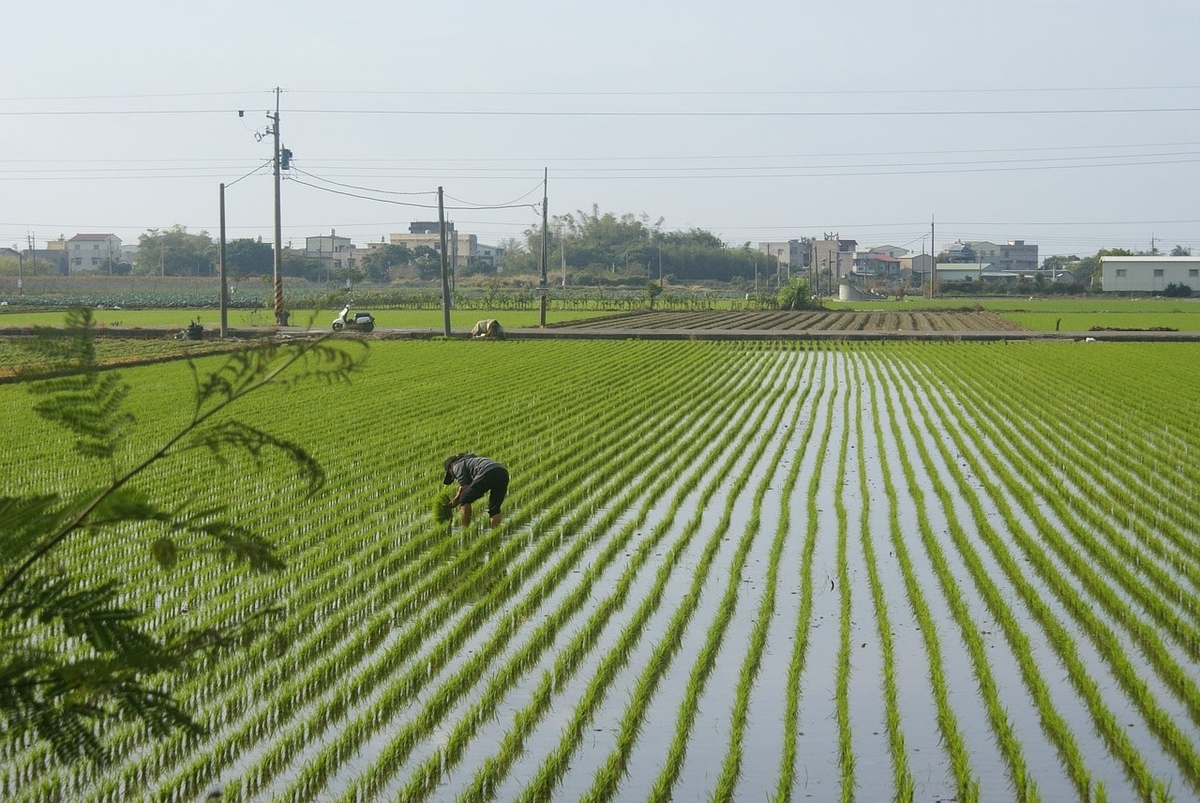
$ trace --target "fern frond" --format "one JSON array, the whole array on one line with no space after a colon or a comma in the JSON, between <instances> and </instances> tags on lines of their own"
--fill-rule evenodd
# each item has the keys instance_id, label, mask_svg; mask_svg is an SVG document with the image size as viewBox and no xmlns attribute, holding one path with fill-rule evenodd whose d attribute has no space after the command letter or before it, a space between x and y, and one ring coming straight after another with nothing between
<instances>
[{"instance_id":1,"label":"fern frond","mask_svg":"<svg viewBox=\"0 0 1200 803\"><path fill-rule=\"evenodd\" d=\"M225 463L225 452L231 448L249 454L260 467L266 453L272 451L281 453L292 463L301 479L307 486L307 495L311 496L323 487L326 479L325 472L317 460L298 444L276 436L261 429L238 421L230 420L192 430L187 448L204 448L211 452L214 458L221 463Z\"/></svg>"},{"instance_id":2,"label":"fern frond","mask_svg":"<svg viewBox=\"0 0 1200 803\"><path fill-rule=\"evenodd\" d=\"M174 514L154 502L144 490L126 485L103 493L98 501L94 504L85 524L91 527L99 527L125 522L155 522L166 523L172 521Z\"/></svg>"},{"instance_id":3,"label":"fern frond","mask_svg":"<svg viewBox=\"0 0 1200 803\"><path fill-rule=\"evenodd\" d=\"M63 427L75 435L75 448L78 454L87 458L111 459L116 453L133 418L123 407L130 388L113 372L100 372L96 363L90 310L82 310L69 315L66 334L41 329L29 348L50 362L46 365L34 365L24 371L24 378L37 380L28 385L31 392L44 398L34 405L34 410L45 420Z\"/></svg>"},{"instance_id":4,"label":"fern frond","mask_svg":"<svg viewBox=\"0 0 1200 803\"><path fill-rule=\"evenodd\" d=\"M96 366L96 358L93 333L94 329L94 317L91 308L80 307L67 311L64 329L41 326L34 327L34 338L22 344L33 358L28 364L18 370L18 376L23 380L34 380L56 375L74 373L89 366Z\"/></svg>"},{"instance_id":5,"label":"fern frond","mask_svg":"<svg viewBox=\"0 0 1200 803\"><path fill-rule=\"evenodd\" d=\"M128 659L159 649L157 643L134 626L141 612L116 605L118 584L111 580L93 586L75 589L69 577L32 576L13 586L0 600L0 618L17 619L35 618L43 624L61 626L65 635L83 637L96 652L111 652Z\"/></svg>"},{"instance_id":6,"label":"fern frond","mask_svg":"<svg viewBox=\"0 0 1200 803\"><path fill-rule=\"evenodd\" d=\"M60 500L57 495L50 494L26 497L0 497L0 566L6 567L3 574L7 574L8 567L25 558L58 522L57 510Z\"/></svg>"},{"instance_id":7,"label":"fern frond","mask_svg":"<svg viewBox=\"0 0 1200 803\"><path fill-rule=\"evenodd\" d=\"M266 539L232 522L226 516L227 510L223 505L188 512L175 520L172 527L175 531L191 533L213 542L207 549L230 561L245 561L253 570L261 572L283 569L284 564L275 554L273 545Z\"/></svg>"}]
</instances>

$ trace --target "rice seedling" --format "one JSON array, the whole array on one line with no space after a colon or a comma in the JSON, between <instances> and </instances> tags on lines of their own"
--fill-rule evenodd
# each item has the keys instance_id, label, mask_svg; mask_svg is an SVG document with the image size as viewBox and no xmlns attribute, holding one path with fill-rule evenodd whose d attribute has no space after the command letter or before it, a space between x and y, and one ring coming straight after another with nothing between
<instances>
[{"instance_id":1,"label":"rice seedling","mask_svg":"<svg viewBox=\"0 0 1200 803\"><path fill-rule=\"evenodd\" d=\"M1181 349L944 344L549 342L496 349L506 371L489 383L490 419L477 422L455 399L467 343L384 343L352 410L332 405L317 391L289 390L253 415L268 424L285 408L289 434L336 458L335 493L302 509L284 503L275 468L232 462L227 473L204 475L198 462L153 479L154 492L181 499L201 491L231 498L249 526L277 533L289 568L278 580L249 584L206 570L165 585L150 565L135 562L134 535L64 552L61 559L126 573L157 627L181 618L203 625L247 603L279 606L278 631L184 679L178 691L208 728L204 739L154 742L136 728L118 724L103 734L117 761L111 768L58 767L43 746L0 741L0 795L17 800L195 799L216 781L241 800L522 799L706 794L715 799L796 799L804 786L848 800L884 789L897 801L938 793L959 797L1185 798L1197 791L1198 581L1196 465L1200 428L1191 424L1200 371ZM519 469L503 527L451 528L436 520L430 499L442 455L477 445ZM0 414L35 440L11 444L0 467L16 490L78 480L8 389L0 387ZM875 697L891 778L873 778L858 751L867 743L854 702ZM819 746L796 726L830 690L830 742ZM778 748L748 745L763 711L779 712ZM872 633L874 672L860 671L854 626ZM684 778L699 754L718 758L708 782ZM171 387L181 366L139 368L157 387ZM810 685L826 664L811 659L817 643L829 644L828 689ZM767 654L780 663L781 684L764 683ZM147 393L132 400L153 421L154 398ZM345 432L358 432L361 449L345 450ZM837 592L817 598L822 572ZM987 638L975 626L981 613L992 621ZM775 639L785 613L791 642ZM719 729L695 727L716 713Z\"/></svg>"}]
</instances>

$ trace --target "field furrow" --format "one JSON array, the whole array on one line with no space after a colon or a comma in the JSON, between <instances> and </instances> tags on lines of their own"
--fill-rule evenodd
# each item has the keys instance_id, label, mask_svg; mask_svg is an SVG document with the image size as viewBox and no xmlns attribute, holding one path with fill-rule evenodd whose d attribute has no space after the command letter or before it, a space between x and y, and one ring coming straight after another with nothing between
<instances>
[{"instance_id":1,"label":"field furrow","mask_svg":"<svg viewBox=\"0 0 1200 803\"><path fill-rule=\"evenodd\" d=\"M1200 476L1200 364L1188 344L559 340L482 343L413 340L373 342L368 360L349 386L281 385L248 402L241 417L309 448L328 472L323 492L306 499L282 461L186 454L139 480L156 499L217 505L276 544L285 569L252 577L207 554L187 554L175 572L163 572L148 555L148 533L135 527L63 544L55 560L128 583L126 601L145 608L151 628L213 625L252 607L278 610L250 648L228 650L179 676L173 692L208 730L203 738L155 737L120 721L103 732L112 764L59 766L44 743L0 738L0 797L17 801L196 800L218 789L238 801L547 800L1190 800L1200 793ZM0 386L0 410L17 442L0 454L5 496L78 487L97 475L31 411L31 398L19 383ZM503 461L513 476L502 525L435 523L430 512L444 457L468 449ZM123 368L139 429L130 460L187 420L191 374L183 363ZM816 313L730 312L730 326L825 329L839 322ZM686 330L704 318L675 310L614 317L598 324L622 329L635 320ZM929 327L918 313L873 313L853 326ZM80 640L50 633L42 647L82 656Z\"/></svg>"}]
</instances>

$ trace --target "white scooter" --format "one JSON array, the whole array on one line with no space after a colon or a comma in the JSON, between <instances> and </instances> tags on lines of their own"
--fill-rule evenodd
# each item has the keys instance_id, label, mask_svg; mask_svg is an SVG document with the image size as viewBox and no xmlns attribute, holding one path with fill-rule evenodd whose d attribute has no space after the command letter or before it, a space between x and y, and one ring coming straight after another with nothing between
<instances>
[{"instance_id":1,"label":"white scooter","mask_svg":"<svg viewBox=\"0 0 1200 803\"><path fill-rule=\"evenodd\" d=\"M370 332L374 329L375 319L371 313L363 311L351 314L351 303L348 302L333 322L332 327L334 331L349 330Z\"/></svg>"}]
</instances>

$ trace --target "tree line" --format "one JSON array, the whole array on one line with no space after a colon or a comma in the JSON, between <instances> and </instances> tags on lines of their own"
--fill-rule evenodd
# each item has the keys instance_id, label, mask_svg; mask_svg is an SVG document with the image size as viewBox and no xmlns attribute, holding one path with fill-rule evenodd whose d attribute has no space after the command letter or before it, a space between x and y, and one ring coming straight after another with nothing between
<instances>
[{"instance_id":1,"label":"tree line","mask_svg":"<svg viewBox=\"0 0 1200 803\"><path fill-rule=\"evenodd\" d=\"M281 267L282 275L317 282L339 280L389 282L395 268L410 266L418 277L432 280L440 274L440 257L434 249L422 245L412 249L402 245L384 245L348 260L337 268L331 269L329 261L309 256L290 248L284 250ZM137 256L133 264L120 265L110 272L138 275L190 276L212 276L217 274L219 263L219 244L205 231L190 234L184 226L177 225L165 230L150 229L139 237ZM240 238L226 242L225 259L227 275L233 278L272 275L274 271L274 250L271 243L251 238Z\"/></svg>"},{"instance_id":2,"label":"tree line","mask_svg":"<svg viewBox=\"0 0 1200 803\"><path fill-rule=\"evenodd\" d=\"M646 215L602 213L594 206L591 212L580 211L552 217L548 235L549 272L559 277L565 265L571 286L629 285L663 281L752 281L756 275L773 276L778 271L778 260L753 248L749 242L731 247L707 230L664 231L661 218L652 225ZM331 271L327 261L284 250L282 275L317 281L347 279L388 282L400 272L421 280L436 280L440 274L440 256L433 247L386 244L358 253L352 263ZM151 229L139 236L136 261L101 266L100 272L127 275L214 276L218 268L218 243L205 231L191 233L182 225L163 230ZM226 273L234 278L273 274L274 268L273 245L260 239L242 238L226 242ZM540 226L525 230L523 239L512 238L501 244L505 251L503 272L514 276L540 273L543 234ZM458 276L493 275L498 271L490 261L472 259L457 269Z\"/></svg>"},{"instance_id":3,"label":"tree line","mask_svg":"<svg viewBox=\"0 0 1200 803\"><path fill-rule=\"evenodd\" d=\"M737 247L728 245L711 232L696 228L685 231L662 230L662 217L652 224L648 215L601 213L596 204L591 210L552 216L545 231L548 274L560 277L565 264L569 283L575 286L597 286L648 282L714 281L729 282L752 281L756 275L774 276L778 268L777 259L754 249L748 241ZM541 269L543 231L540 225L526 230L522 239L513 238L500 244L505 249L504 272L514 274L538 273Z\"/></svg>"}]
</instances>

